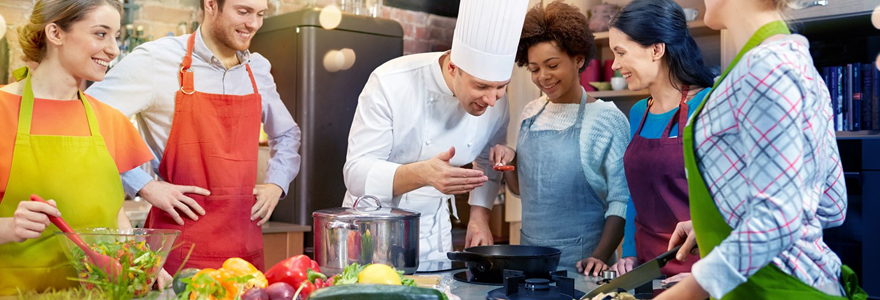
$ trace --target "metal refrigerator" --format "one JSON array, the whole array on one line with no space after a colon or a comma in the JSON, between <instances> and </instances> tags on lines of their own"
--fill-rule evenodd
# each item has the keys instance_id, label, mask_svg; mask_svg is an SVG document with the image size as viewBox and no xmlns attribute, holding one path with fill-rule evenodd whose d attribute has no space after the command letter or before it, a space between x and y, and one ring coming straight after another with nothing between
<instances>
[{"instance_id":1,"label":"metal refrigerator","mask_svg":"<svg viewBox=\"0 0 880 300\"><path fill-rule=\"evenodd\" d=\"M322 208L340 207L346 190L343 180L343 169L347 148L347 140L359 96L372 71L385 62L402 55L403 45L403 31L401 25L395 21L342 13L341 21L336 29L329 30L322 28L319 22L320 9L313 8L267 18L253 40L250 49L263 55L271 62L273 75L281 98L302 130L302 145L299 152L303 158L300 173L290 186L288 196L279 202L271 220L312 226L311 213ZM340 50L346 48L353 49L356 59L349 69L331 72L326 69L323 62L325 54L332 50ZM308 233L305 238L306 253L310 252L313 242L312 234Z\"/></svg>"}]
</instances>

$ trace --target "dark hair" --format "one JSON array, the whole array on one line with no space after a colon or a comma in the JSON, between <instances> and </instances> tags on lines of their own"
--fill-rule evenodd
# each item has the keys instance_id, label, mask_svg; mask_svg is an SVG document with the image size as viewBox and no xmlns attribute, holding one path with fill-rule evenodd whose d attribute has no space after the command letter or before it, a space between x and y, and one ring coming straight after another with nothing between
<instances>
[{"instance_id":1,"label":"dark hair","mask_svg":"<svg viewBox=\"0 0 880 300\"><path fill-rule=\"evenodd\" d=\"M45 29L48 24L55 23L61 30L68 31L71 25L79 21L99 6L107 5L117 10L123 16L123 8L118 0L40 0L35 5L32 13L27 22L19 27L18 31L20 44L26 61L41 62L46 52L47 46L45 40Z\"/></svg>"},{"instance_id":2,"label":"dark hair","mask_svg":"<svg viewBox=\"0 0 880 300\"><path fill-rule=\"evenodd\" d=\"M581 13L577 7L556 0L544 8L540 3L534 6L526 15L515 59L518 66L528 65L528 50L534 45L545 42L553 42L559 48L571 56L583 55L585 59L583 66L578 71L579 73L583 71L596 53L593 34L589 28L586 16Z\"/></svg>"},{"instance_id":3,"label":"dark hair","mask_svg":"<svg viewBox=\"0 0 880 300\"><path fill-rule=\"evenodd\" d=\"M714 76L704 64L700 50L689 32L683 10L674 0L634 0L623 8L620 12L610 23L610 27L620 30L632 40L641 45L647 47L659 43L665 43L666 53L664 57L669 67L670 82L676 89L680 89L679 84L703 87L711 87L714 83Z\"/></svg>"},{"instance_id":4,"label":"dark hair","mask_svg":"<svg viewBox=\"0 0 880 300\"><path fill-rule=\"evenodd\" d=\"M225 1L226 0L215 0L218 6L218 11L222 11ZM201 0L199 1L200 5L199 9L202 10L204 10L205 2L205 0Z\"/></svg>"}]
</instances>

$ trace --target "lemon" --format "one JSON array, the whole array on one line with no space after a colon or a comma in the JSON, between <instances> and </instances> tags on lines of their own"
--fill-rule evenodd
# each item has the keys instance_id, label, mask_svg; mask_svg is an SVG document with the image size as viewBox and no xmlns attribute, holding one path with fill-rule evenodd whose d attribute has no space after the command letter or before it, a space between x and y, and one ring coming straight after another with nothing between
<instances>
[{"instance_id":1,"label":"lemon","mask_svg":"<svg viewBox=\"0 0 880 300\"><path fill-rule=\"evenodd\" d=\"M381 264L371 264L362 270L358 275L358 283L363 284L376 284L397 285L401 285L401 277L395 269L387 265Z\"/></svg>"}]
</instances>

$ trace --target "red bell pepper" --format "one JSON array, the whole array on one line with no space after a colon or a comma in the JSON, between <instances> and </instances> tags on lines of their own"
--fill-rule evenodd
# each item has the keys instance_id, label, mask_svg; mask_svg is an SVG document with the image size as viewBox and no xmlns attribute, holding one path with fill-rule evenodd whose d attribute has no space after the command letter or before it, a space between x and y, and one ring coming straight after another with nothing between
<instances>
[{"instance_id":1,"label":"red bell pepper","mask_svg":"<svg viewBox=\"0 0 880 300\"><path fill-rule=\"evenodd\" d=\"M322 287L315 284L317 278L322 281L328 279L325 275L321 273L317 263L304 255L298 255L284 260L275 265L265 273L266 278L269 284L280 282L284 282L290 284L293 288L298 289L303 286L301 293L305 298L312 292L317 289Z\"/></svg>"}]
</instances>

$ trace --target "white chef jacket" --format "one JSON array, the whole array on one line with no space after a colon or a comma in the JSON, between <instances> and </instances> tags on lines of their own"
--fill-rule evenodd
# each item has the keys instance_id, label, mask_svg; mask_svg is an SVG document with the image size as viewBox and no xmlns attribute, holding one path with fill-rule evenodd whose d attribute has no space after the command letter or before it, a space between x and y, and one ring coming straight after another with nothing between
<instances>
[{"instance_id":1,"label":"white chef jacket","mask_svg":"<svg viewBox=\"0 0 880 300\"><path fill-rule=\"evenodd\" d=\"M451 250L451 227L446 203L452 196L443 194L429 185L396 197L392 196L394 174L399 166L429 159L454 146L456 153L450 162L454 167L474 162L474 169L482 170L490 180L471 192L469 203L491 209L500 187L501 173L493 170L489 161L490 148L497 144L506 144L507 127L509 120L507 97L500 99L481 116L474 116L466 112L445 82L439 61L444 52L435 52L404 56L387 62L373 71L360 96L349 137L348 151L344 171L344 178L347 190L343 205L349 207L358 196L367 195L377 196L383 206L407 208L422 213L420 225L420 258L445 259L445 251ZM433 240L429 243L425 240L433 236Z\"/></svg>"}]
</instances>

